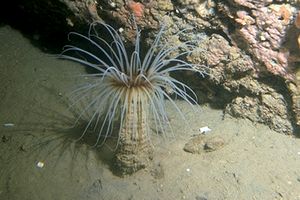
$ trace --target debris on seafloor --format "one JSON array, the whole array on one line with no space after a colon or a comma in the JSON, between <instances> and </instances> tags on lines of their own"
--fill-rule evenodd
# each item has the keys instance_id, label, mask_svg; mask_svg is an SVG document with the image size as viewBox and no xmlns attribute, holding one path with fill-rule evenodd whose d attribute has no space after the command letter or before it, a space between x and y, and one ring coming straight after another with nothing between
<instances>
[{"instance_id":1,"label":"debris on seafloor","mask_svg":"<svg viewBox=\"0 0 300 200\"><path fill-rule=\"evenodd\" d=\"M199 130L201 134L206 134L212 130L207 126L203 126L205 127L201 127Z\"/></svg>"},{"instance_id":2,"label":"debris on seafloor","mask_svg":"<svg viewBox=\"0 0 300 200\"><path fill-rule=\"evenodd\" d=\"M44 166L44 162L40 161L36 163L38 164L36 166L39 168L43 168Z\"/></svg>"},{"instance_id":3,"label":"debris on seafloor","mask_svg":"<svg viewBox=\"0 0 300 200\"><path fill-rule=\"evenodd\" d=\"M2 125L5 127L14 127L16 125L12 123L6 123Z\"/></svg>"}]
</instances>

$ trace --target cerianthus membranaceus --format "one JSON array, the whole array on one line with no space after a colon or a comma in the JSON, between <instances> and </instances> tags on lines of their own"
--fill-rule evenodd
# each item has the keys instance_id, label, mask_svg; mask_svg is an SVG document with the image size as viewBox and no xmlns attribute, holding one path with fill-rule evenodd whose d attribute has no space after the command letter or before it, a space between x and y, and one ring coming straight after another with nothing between
<instances>
[{"instance_id":1,"label":"cerianthus membranaceus","mask_svg":"<svg viewBox=\"0 0 300 200\"><path fill-rule=\"evenodd\" d=\"M149 162L153 150L150 144L150 118L157 133L167 134L166 124L170 126L169 120L167 116L166 105L166 101L169 101L182 116L182 113L171 96L177 96L184 100L190 104L197 104L195 94L190 87L170 76L170 73L181 71L191 71L199 73L203 75L206 71L197 65L187 62L181 58L188 55L196 48L190 41L183 42L178 45L173 45L168 43L162 44L161 39L165 29L165 25L161 28L152 44L144 54L141 53L140 32L136 26L136 33L134 49L130 51L126 49L119 33L110 25L100 22L91 23L87 36L72 31L69 36L75 36L83 40L91 48L81 48L77 46L66 45L60 57L74 61L95 69L96 73L88 75L94 77L91 82L75 90L75 94L78 94L75 103L79 102L89 95L93 95L91 99L82 112L83 113L92 110L93 113L88 121L82 136L93 126L97 127L96 131L98 135L95 143L101 146L117 127L118 133L117 151L115 157L115 163L123 174L130 174L146 166ZM111 42L98 34L97 27L106 32L111 40ZM96 49L101 57L95 54Z\"/></svg>"}]
</instances>

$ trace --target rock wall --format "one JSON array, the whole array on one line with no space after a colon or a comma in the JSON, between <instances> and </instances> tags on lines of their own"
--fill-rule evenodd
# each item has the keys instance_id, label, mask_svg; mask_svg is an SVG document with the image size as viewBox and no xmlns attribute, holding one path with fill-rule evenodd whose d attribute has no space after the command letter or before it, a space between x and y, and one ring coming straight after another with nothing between
<instances>
[{"instance_id":1,"label":"rock wall","mask_svg":"<svg viewBox=\"0 0 300 200\"><path fill-rule=\"evenodd\" d=\"M245 96L240 96L235 99L227 106L226 111L235 116L245 117L255 121L268 124L270 128L280 132L289 133L299 131L300 118L299 117L299 83L297 83L297 71L299 71L299 49L300 45L299 40L299 14L298 1L289 1L289 4L284 1L277 1L267 0L263 1L247 0L237 0L233 1L225 1L218 4L218 9L223 16L230 21L232 29L230 35L236 46L243 50L247 55L251 56L256 75L251 77L248 83L259 82L259 92L256 87L252 87L252 91Z\"/></svg>"},{"instance_id":2,"label":"rock wall","mask_svg":"<svg viewBox=\"0 0 300 200\"><path fill-rule=\"evenodd\" d=\"M27 29L34 25L34 31L40 31L41 37L56 37L59 31L81 30L91 22L97 20L102 20L112 25L121 32L123 37L129 42L134 42L134 30L131 15L135 16L136 22L144 34L145 42L150 44L162 23L169 28L162 40L177 42L183 42L191 38L198 40L198 50L188 57L190 61L208 66L210 70L210 76L202 81L193 80L194 87L201 98L201 103L208 102L215 106L223 108L227 116L247 118L253 121L266 124L272 129L287 134L295 134L299 131L300 119L300 72L299 65L300 29L299 0L286 1L280 0L227 0L223 1L209 0L106 0L97 1L93 0L32 0L22 1L15 0L6 7L2 7L1 17L4 22L16 25L25 22ZM180 30L192 28L193 30L174 38L174 34Z\"/></svg>"}]
</instances>

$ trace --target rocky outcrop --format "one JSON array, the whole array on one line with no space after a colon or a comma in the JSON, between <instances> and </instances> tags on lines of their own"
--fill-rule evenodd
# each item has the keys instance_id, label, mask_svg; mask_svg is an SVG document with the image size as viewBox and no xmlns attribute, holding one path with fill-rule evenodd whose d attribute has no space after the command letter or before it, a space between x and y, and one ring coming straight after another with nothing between
<instances>
[{"instance_id":1,"label":"rocky outcrop","mask_svg":"<svg viewBox=\"0 0 300 200\"><path fill-rule=\"evenodd\" d=\"M187 57L191 62L209 66L211 75L202 81L193 80L197 92L204 101L215 104L224 109L226 113L236 117L248 118L253 121L266 124L272 129L287 134L296 133L300 123L300 100L298 67L300 51L300 20L298 0L289 1L273 0L227 0L223 1L209 0L179 0L175 1L167 0L105 0L101 1L91 0L34 0L22 1L18 0L12 2L2 11L4 22L14 24L26 22L29 28L35 24L33 33L43 30L38 34L56 38L60 30L68 31L74 29L78 30L97 20L102 20L114 26L128 42L128 46L134 42L134 24L132 20L132 15L142 32L145 43L150 45L160 26L164 24L168 29L162 39L164 41L180 43L189 40L194 40L199 49ZM184 29L190 30L175 36L179 31Z\"/></svg>"}]
</instances>

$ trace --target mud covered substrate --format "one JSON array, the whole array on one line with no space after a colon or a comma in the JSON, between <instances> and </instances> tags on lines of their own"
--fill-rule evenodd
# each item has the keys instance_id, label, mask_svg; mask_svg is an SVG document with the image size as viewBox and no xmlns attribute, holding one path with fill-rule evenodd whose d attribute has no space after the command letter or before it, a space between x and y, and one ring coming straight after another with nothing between
<instances>
[{"instance_id":1,"label":"mud covered substrate","mask_svg":"<svg viewBox=\"0 0 300 200\"><path fill-rule=\"evenodd\" d=\"M68 109L70 103L65 95L72 90L80 80L76 75L86 73L84 68L77 64L56 59L53 55L44 53L20 33L7 26L1 26L0 31L0 139L0 199L11 200L50 200L59 199L70 200L121 200L186 199L190 200L255 199L300 199L300 140L290 136L284 135L271 131L268 127L245 120L238 120L227 116L224 118L222 111L213 109L208 106L201 106L200 112L194 112L192 107L178 100L178 104L187 118L186 124L170 106L169 114L173 127L174 137L166 138L154 135L152 140L155 147L155 154L153 162L148 169L144 169L129 177L120 178L112 173L110 161L113 153L107 145L102 148L93 148L86 142L75 142L83 129L72 126L76 118L76 111ZM183 148L193 135L199 134L199 127L208 126L213 130L203 137L220 137L224 144L212 152L202 152L195 154L185 152ZM39 167L38 162L45 164Z\"/></svg>"}]
</instances>

